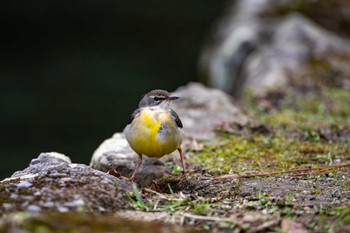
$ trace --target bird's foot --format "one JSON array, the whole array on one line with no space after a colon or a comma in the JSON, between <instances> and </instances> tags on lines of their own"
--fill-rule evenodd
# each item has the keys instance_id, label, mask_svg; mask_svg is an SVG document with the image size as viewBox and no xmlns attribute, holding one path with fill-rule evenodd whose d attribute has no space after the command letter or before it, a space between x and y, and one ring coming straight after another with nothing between
<instances>
[{"instance_id":1,"label":"bird's foot","mask_svg":"<svg viewBox=\"0 0 350 233\"><path fill-rule=\"evenodd\" d=\"M181 177L180 178L179 184L180 184L186 181L188 183L190 183L188 179L187 178L187 173L183 173Z\"/></svg>"},{"instance_id":2,"label":"bird's foot","mask_svg":"<svg viewBox=\"0 0 350 233\"><path fill-rule=\"evenodd\" d=\"M111 169L107 171L107 174L114 176L120 179L122 179L126 181L134 183L134 176L130 177L131 178L123 176L119 173L119 172L114 169Z\"/></svg>"},{"instance_id":3,"label":"bird's foot","mask_svg":"<svg viewBox=\"0 0 350 233\"><path fill-rule=\"evenodd\" d=\"M132 176L133 177L129 177L121 176L120 178L126 181L133 183L136 183L134 181L134 177Z\"/></svg>"},{"instance_id":4,"label":"bird's foot","mask_svg":"<svg viewBox=\"0 0 350 233\"><path fill-rule=\"evenodd\" d=\"M121 174L117 171L115 169L111 169L107 171L107 174L114 176L118 178L122 177L121 176Z\"/></svg>"},{"instance_id":5,"label":"bird's foot","mask_svg":"<svg viewBox=\"0 0 350 233\"><path fill-rule=\"evenodd\" d=\"M151 183L152 187L152 189L153 187L155 191L159 193L163 193L162 192L158 184L157 184L153 179Z\"/></svg>"}]
</instances>

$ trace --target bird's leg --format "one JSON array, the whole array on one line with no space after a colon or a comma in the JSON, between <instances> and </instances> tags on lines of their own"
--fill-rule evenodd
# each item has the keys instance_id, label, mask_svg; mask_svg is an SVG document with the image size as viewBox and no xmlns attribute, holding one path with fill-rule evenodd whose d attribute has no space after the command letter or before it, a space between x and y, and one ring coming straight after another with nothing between
<instances>
[{"instance_id":1,"label":"bird's leg","mask_svg":"<svg viewBox=\"0 0 350 233\"><path fill-rule=\"evenodd\" d=\"M129 181L133 181L136 174L139 168L142 163L142 155L143 154L139 155L138 163L131 177L126 179Z\"/></svg>"},{"instance_id":2,"label":"bird's leg","mask_svg":"<svg viewBox=\"0 0 350 233\"><path fill-rule=\"evenodd\" d=\"M181 161L183 170L183 175L182 175L184 179L187 175L187 172L186 172L184 163L183 158L182 148L180 146L177 150L179 151Z\"/></svg>"}]
</instances>

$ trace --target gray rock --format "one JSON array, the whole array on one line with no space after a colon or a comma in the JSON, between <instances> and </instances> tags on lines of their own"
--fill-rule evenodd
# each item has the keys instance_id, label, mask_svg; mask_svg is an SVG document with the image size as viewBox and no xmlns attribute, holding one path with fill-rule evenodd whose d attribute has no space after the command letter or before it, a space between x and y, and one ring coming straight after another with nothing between
<instances>
[{"instance_id":1,"label":"gray rock","mask_svg":"<svg viewBox=\"0 0 350 233\"><path fill-rule=\"evenodd\" d=\"M338 82L346 88L350 88L350 67L349 63L350 41L332 32L313 22L306 15L295 13L295 11L303 12L303 5L297 6L293 0L237 0L226 10L226 14L221 19L210 41L202 53L200 64L201 76L206 78L210 86L220 89L236 97L240 96L245 85L257 93L263 93L270 88L284 87L291 81L307 82L305 77L325 78L327 82ZM343 16L340 20L348 19L350 4L346 3L348 10L341 13ZM278 13L278 9L286 9L291 6L295 6L295 9L291 9L283 14ZM307 7L315 7L320 2L307 1ZM325 22L322 18L323 12L318 12L319 18L314 21ZM340 3L337 9L343 9ZM323 10L328 11L326 6Z\"/></svg>"},{"instance_id":2,"label":"gray rock","mask_svg":"<svg viewBox=\"0 0 350 233\"><path fill-rule=\"evenodd\" d=\"M33 185L32 184L32 183L26 180L25 180L21 182L16 185L18 189L25 189Z\"/></svg>"},{"instance_id":3,"label":"gray rock","mask_svg":"<svg viewBox=\"0 0 350 233\"><path fill-rule=\"evenodd\" d=\"M56 209L60 212L62 213L66 213L70 210L68 208L61 206L60 206Z\"/></svg>"},{"instance_id":4,"label":"gray rock","mask_svg":"<svg viewBox=\"0 0 350 233\"><path fill-rule=\"evenodd\" d=\"M189 83L188 85L178 88L173 94L181 98L173 103L173 109L177 112L183 123L184 132L187 142L185 140L184 144L189 144L191 140L210 140L216 136L214 129L219 126L235 124L244 125L250 120L233 102L232 97L219 90L205 87L205 86L199 83Z\"/></svg>"},{"instance_id":5,"label":"gray rock","mask_svg":"<svg viewBox=\"0 0 350 233\"><path fill-rule=\"evenodd\" d=\"M31 212L32 213L39 213L41 211L41 207L36 205L30 205L27 207L27 211Z\"/></svg>"},{"instance_id":6,"label":"gray rock","mask_svg":"<svg viewBox=\"0 0 350 233\"><path fill-rule=\"evenodd\" d=\"M58 153L42 153L39 157L31 161L29 167L21 171L15 172L11 178L0 181L2 187L0 195L3 201L7 205L0 205L0 215L14 211L21 211L25 210L33 212L37 212L43 209L64 212L74 210L78 210L83 206L85 211L91 213L98 213L102 206L104 212L111 213L125 206L125 191L131 191L131 183L117 178L106 173L94 169L86 165L71 163L68 157L56 156Z\"/></svg>"},{"instance_id":7,"label":"gray rock","mask_svg":"<svg viewBox=\"0 0 350 233\"><path fill-rule=\"evenodd\" d=\"M71 160L66 156L62 154L55 152L45 152L47 153L42 153L36 158L32 160L31 161L28 168L24 169L25 170L15 172L11 177L11 178L15 178L25 176L31 176L31 175L35 176L35 174L42 173L46 173L49 171L53 172L61 168L63 169L68 166L71 162Z\"/></svg>"},{"instance_id":8,"label":"gray rock","mask_svg":"<svg viewBox=\"0 0 350 233\"><path fill-rule=\"evenodd\" d=\"M73 201L64 203L63 205L67 207L79 207L85 205L85 203L83 199L79 198L80 199L77 199Z\"/></svg>"},{"instance_id":9,"label":"gray rock","mask_svg":"<svg viewBox=\"0 0 350 233\"><path fill-rule=\"evenodd\" d=\"M269 44L265 47L261 48L251 55L249 61L244 68L244 72L248 87L258 93L267 88L273 88L287 86L290 81L300 83L306 82L308 76L310 82L314 75L321 79L322 75L315 75L318 71L314 67L319 63L327 64L333 68L325 72L336 72L346 72L350 76L350 67L349 63L350 59L346 62L337 59L336 57L345 55L350 53L350 41L347 41L328 31L299 14L291 14L282 19L276 28ZM323 77L333 79L336 75L333 77Z\"/></svg>"},{"instance_id":10,"label":"gray rock","mask_svg":"<svg viewBox=\"0 0 350 233\"><path fill-rule=\"evenodd\" d=\"M104 172L114 169L123 176L130 177L134 170L138 161L138 156L130 147L123 134L121 133L115 133L111 138L107 139L97 148L93 154L90 164L91 167ZM155 158L148 158L147 156L143 156L143 161L141 166L135 178L135 182L143 186L151 184L152 180L156 179L164 175L166 168L165 164L161 161Z\"/></svg>"},{"instance_id":11,"label":"gray rock","mask_svg":"<svg viewBox=\"0 0 350 233\"><path fill-rule=\"evenodd\" d=\"M8 211L12 209L13 207L14 209L14 204L7 203L3 203L3 207L5 211Z\"/></svg>"},{"instance_id":12,"label":"gray rock","mask_svg":"<svg viewBox=\"0 0 350 233\"><path fill-rule=\"evenodd\" d=\"M263 35L266 30L266 28L259 16L268 6L270 0L243 0L241 1L236 1L228 6L226 12L222 17L211 36L210 44L207 44L201 55L199 65L201 75L210 86L224 91L236 97L240 95L246 78L242 76L242 70L251 53L256 51L262 42ZM273 27L273 24L268 25Z\"/></svg>"},{"instance_id":13,"label":"gray rock","mask_svg":"<svg viewBox=\"0 0 350 233\"><path fill-rule=\"evenodd\" d=\"M47 202L45 202L41 204L41 206L47 208L51 208L55 206L55 203L51 201Z\"/></svg>"}]
</instances>

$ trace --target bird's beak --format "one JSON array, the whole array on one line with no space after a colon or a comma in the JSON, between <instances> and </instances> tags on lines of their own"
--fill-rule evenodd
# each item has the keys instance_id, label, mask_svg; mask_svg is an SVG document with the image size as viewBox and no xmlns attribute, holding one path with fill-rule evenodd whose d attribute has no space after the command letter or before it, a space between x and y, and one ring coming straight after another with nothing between
<instances>
[{"instance_id":1,"label":"bird's beak","mask_svg":"<svg viewBox=\"0 0 350 233\"><path fill-rule=\"evenodd\" d=\"M180 98L181 97L174 96L170 96L168 99L172 101L172 100L176 100Z\"/></svg>"}]
</instances>

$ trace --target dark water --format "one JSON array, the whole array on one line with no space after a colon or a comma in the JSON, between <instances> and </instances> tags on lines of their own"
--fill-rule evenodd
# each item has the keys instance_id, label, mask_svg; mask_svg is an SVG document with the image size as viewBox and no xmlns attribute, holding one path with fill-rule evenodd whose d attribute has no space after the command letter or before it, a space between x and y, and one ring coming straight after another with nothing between
<instances>
[{"instance_id":1,"label":"dark water","mask_svg":"<svg viewBox=\"0 0 350 233\"><path fill-rule=\"evenodd\" d=\"M1 157L0 170L0 178L7 177L15 171L26 167L31 159L36 157L40 152L57 151L68 155L74 162L89 163L93 151L105 139L117 131L121 131L142 94L154 88L163 88L172 91L177 87L197 78L197 58L205 37L224 6L224 0L180 1L84 1L76 0L67 2L55 1L15 1L3 3L0 12L1 21L0 58L0 153Z\"/></svg>"}]
</instances>

